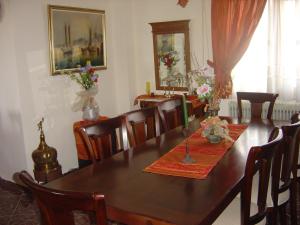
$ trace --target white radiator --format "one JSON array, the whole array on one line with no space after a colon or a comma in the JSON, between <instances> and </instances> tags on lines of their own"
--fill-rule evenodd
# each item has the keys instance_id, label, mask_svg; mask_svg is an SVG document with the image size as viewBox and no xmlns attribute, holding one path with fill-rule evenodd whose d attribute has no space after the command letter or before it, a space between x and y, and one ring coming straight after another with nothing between
<instances>
[{"instance_id":1,"label":"white radiator","mask_svg":"<svg viewBox=\"0 0 300 225\"><path fill-rule=\"evenodd\" d=\"M300 103L298 103L292 102L294 103L276 101L273 110L272 119L277 120L281 120L290 121L292 115L295 113L300 111ZM246 101L242 101L242 108L243 112L242 113L244 118L250 118L251 116L251 112L250 103ZM231 117L236 117L238 116L237 111L237 101L232 100L234 101L229 101L229 112ZM265 103L263 106L262 118L266 118L267 114L267 111L269 103Z\"/></svg>"}]
</instances>

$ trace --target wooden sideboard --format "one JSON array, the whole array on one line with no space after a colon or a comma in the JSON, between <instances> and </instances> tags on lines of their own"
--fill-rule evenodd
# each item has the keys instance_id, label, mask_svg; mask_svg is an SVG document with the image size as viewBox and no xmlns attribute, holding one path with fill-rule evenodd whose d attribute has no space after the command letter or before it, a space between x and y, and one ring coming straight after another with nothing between
<instances>
[{"instance_id":1,"label":"wooden sideboard","mask_svg":"<svg viewBox=\"0 0 300 225\"><path fill-rule=\"evenodd\" d=\"M174 98L178 98L179 96L180 95L176 95L169 97L167 97L163 95L141 95L137 97L136 98L134 104L140 104L138 105L142 108L154 106L159 102ZM187 101L188 115L191 116L195 115L196 118L203 117L205 114L204 109L206 105L206 103L200 101L197 97L198 96L187 96Z\"/></svg>"}]
</instances>

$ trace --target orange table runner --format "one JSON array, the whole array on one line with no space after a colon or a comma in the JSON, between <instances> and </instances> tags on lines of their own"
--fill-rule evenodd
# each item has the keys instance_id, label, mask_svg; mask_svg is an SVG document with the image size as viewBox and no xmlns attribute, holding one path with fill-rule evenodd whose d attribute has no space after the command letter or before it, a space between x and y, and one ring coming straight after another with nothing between
<instances>
[{"instance_id":1,"label":"orange table runner","mask_svg":"<svg viewBox=\"0 0 300 225\"><path fill-rule=\"evenodd\" d=\"M190 154L192 158L197 162L189 164L181 163L185 156L185 140L178 145L152 164L144 169L144 171L154 173L192 178L201 179L205 179L213 168L223 156L226 152L233 144L235 142L226 141L224 140L218 144L212 144L208 142L208 140L201 135L202 129L200 128L194 133L190 136L188 141L190 149ZM229 134L234 141L238 139L241 134L247 127L247 125L243 125L229 124L228 126L229 130Z\"/></svg>"}]
</instances>

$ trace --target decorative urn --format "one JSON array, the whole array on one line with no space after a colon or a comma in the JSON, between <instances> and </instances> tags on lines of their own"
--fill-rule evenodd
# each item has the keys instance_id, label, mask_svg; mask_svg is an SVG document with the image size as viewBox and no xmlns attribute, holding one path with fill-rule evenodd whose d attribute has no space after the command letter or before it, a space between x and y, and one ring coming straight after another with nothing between
<instances>
[{"instance_id":1,"label":"decorative urn","mask_svg":"<svg viewBox=\"0 0 300 225\"><path fill-rule=\"evenodd\" d=\"M33 151L32 156L32 158L34 162L34 176L37 181L45 183L58 177L62 175L61 167L58 162L57 159L57 153L56 149L47 145L45 141L45 136L43 130L42 124L45 118L41 118L43 119L38 123L38 128L40 131L40 143L37 149Z\"/></svg>"}]
</instances>

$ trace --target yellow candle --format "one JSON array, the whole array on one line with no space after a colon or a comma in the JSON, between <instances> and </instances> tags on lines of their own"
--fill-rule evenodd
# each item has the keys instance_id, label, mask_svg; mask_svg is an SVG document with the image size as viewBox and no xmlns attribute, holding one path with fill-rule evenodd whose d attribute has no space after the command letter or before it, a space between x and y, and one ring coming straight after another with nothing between
<instances>
[{"instance_id":1,"label":"yellow candle","mask_svg":"<svg viewBox=\"0 0 300 225\"><path fill-rule=\"evenodd\" d=\"M150 95L151 90L150 81L147 81L146 84L146 94L149 95Z\"/></svg>"},{"instance_id":2,"label":"yellow candle","mask_svg":"<svg viewBox=\"0 0 300 225\"><path fill-rule=\"evenodd\" d=\"M89 60L86 61L86 66L91 66L91 61Z\"/></svg>"}]
</instances>

